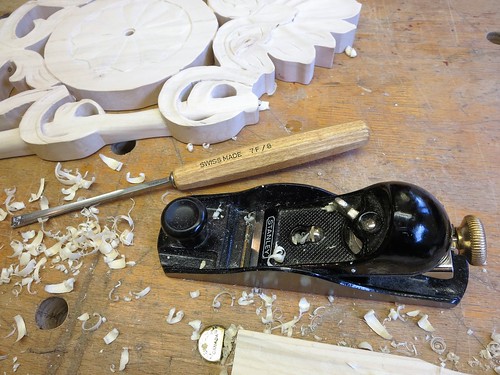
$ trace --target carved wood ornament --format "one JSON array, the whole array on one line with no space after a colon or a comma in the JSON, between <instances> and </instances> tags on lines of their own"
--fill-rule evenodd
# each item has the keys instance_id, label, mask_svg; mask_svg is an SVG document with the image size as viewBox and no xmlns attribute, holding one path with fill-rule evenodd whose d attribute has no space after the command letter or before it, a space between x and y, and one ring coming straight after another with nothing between
<instances>
[{"instance_id":1,"label":"carved wood ornament","mask_svg":"<svg viewBox=\"0 0 500 375\"><path fill-rule=\"evenodd\" d=\"M61 161L86 157L108 144L142 138L172 136L183 142L196 144L221 142L236 136L245 125L257 123L262 106L259 98L264 94L273 94L276 89L275 79L310 84L316 66L332 68L334 55L353 45L361 4L353 0L195 0L37 0L27 2L0 22L0 158L36 154L44 159Z\"/></svg>"}]
</instances>

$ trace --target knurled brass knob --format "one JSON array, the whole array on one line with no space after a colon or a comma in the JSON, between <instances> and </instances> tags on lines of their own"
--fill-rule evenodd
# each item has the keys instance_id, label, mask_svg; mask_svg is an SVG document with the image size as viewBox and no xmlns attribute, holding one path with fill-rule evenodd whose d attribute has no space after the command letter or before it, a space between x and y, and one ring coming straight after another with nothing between
<instances>
[{"instance_id":1,"label":"knurled brass knob","mask_svg":"<svg viewBox=\"0 0 500 375\"><path fill-rule=\"evenodd\" d=\"M483 225L479 218L473 215L466 215L459 226L455 228L456 240L456 248L459 254L466 256L470 264L477 266L485 265L487 257L487 250L486 237Z\"/></svg>"}]
</instances>

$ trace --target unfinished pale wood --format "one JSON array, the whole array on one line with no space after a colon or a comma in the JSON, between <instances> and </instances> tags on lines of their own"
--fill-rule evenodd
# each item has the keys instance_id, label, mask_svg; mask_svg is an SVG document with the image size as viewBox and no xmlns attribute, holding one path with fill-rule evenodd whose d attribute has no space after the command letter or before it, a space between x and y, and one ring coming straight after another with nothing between
<instances>
[{"instance_id":1,"label":"unfinished pale wood","mask_svg":"<svg viewBox=\"0 0 500 375\"><path fill-rule=\"evenodd\" d=\"M244 330L240 330L237 335L232 375L239 375L269 374L276 375L312 374L319 375L341 374L370 375L423 375L456 375L465 374L431 364L417 358L375 352L287 337Z\"/></svg>"},{"instance_id":2,"label":"unfinished pale wood","mask_svg":"<svg viewBox=\"0 0 500 375\"><path fill-rule=\"evenodd\" d=\"M355 121L348 123L314 130L272 140L264 141L243 147L238 150L232 150L228 153L212 156L205 160L184 165L174 170L172 174L175 186L179 189L183 190L221 183L285 168L334 155L363 146L369 140L369 129L364 121Z\"/></svg>"},{"instance_id":3,"label":"unfinished pale wood","mask_svg":"<svg viewBox=\"0 0 500 375\"><path fill-rule=\"evenodd\" d=\"M260 103L257 93L261 90L258 86L254 75L250 75L243 71L211 66L209 67L196 67L184 70L167 81L161 91L158 104L161 112L169 122L169 128L175 138L184 142L196 144L215 143L227 140L237 135L244 126L257 123L259 118Z\"/></svg>"},{"instance_id":4,"label":"unfinished pale wood","mask_svg":"<svg viewBox=\"0 0 500 375\"><path fill-rule=\"evenodd\" d=\"M20 137L28 146L29 151L46 160L62 161L82 158L88 156L108 144L138 139L170 136L170 132L158 109L153 109L128 113L108 114L94 101L87 99L76 102L64 86L58 86L34 103L26 112L19 126Z\"/></svg>"},{"instance_id":5,"label":"unfinished pale wood","mask_svg":"<svg viewBox=\"0 0 500 375\"><path fill-rule=\"evenodd\" d=\"M21 156L29 155L33 153L28 144L24 142L21 138L19 127L21 121L27 110L33 103L46 95L52 88L46 89L34 89L20 93L10 98L0 101L0 159Z\"/></svg>"},{"instance_id":6,"label":"unfinished pale wood","mask_svg":"<svg viewBox=\"0 0 500 375\"><path fill-rule=\"evenodd\" d=\"M13 129L5 130L0 132L0 159L29 155L33 154L32 149L31 151L30 146L21 139L19 127Z\"/></svg>"},{"instance_id":7,"label":"unfinished pale wood","mask_svg":"<svg viewBox=\"0 0 500 375\"><path fill-rule=\"evenodd\" d=\"M180 73L167 82L160 96L160 107L152 109L125 113L106 113L102 107L94 101L87 99L76 101L64 85L48 89L26 91L0 102L0 117L3 121L0 129L13 129L20 126L20 130L9 133L10 143L4 142L0 144L0 158L6 158L34 154L44 159L59 161L84 158L95 152L107 144L154 137L164 137L172 135L183 142L196 144L221 142L236 136L245 125L257 123L259 117L260 105L258 98L253 92L253 78L241 73L218 67L205 67L200 73L196 67ZM185 100L179 101L182 96Z\"/></svg>"},{"instance_id":8,"label":"unfinished pale wood","mask_svg":"<svg viewBox=\"0 0 500 375\"><path fill-rule=\"evenodd\" d=\"M45 159L61 161L86 157L106 144L121 141L172 135L183 142L196 144L221 142L236 136L245 125L258 123L261 106L258 98L265 93L272 94L276 88L275 78L309 84L316 66L332 67L333 54L352 44L361 6L356 0L343 1L263 2L243 6L244 13L229 11L233 5L223 1L211 3L219 16L230 20L218 31L214 41L214 48L219 66L203 66L212 63L210 44L218 27L215 15L202 1L150 0L142 2L127 0L102 0L93 2L82 0L76 2L60 1L29 2L18 8L1 26L5 42L0 49L0 60L5 55L5 62L0 68L2 79L0 98L7 98L14 87L21 92L32 87L50 87L61 81L79 101L75 102L65 93L58 91L38 100L28 112L25 105L19 107L26 115L19 132L11 132L8 137L17 141L0 148L2 158L34 153ZM164 119L157 110L143 111L121 117L107 114L105 110L129 110L145 107L157 103ZM13 97L12 103L19 103L26 99ZM15 122L9 121L9 129Z\"/></svg>"},{"instance_id":9,"label":"unfinished pale wood","mask_svg":"<svg viewBox=\"0 0 500 375\"><path fill-rule=\"evenodd\" d=\"M50 87L45 89L33 89L22 92L14 96L8 98L0 102L0 131L18 128L21 121L25 113L32 104L46 95L54 87ZM0 149L2 146L0 143Z\"/></svg>"},{"instance_id":10,"label":"unfinished pale wood","mask_svg":"<svg viewBox=\"0 0 500 375\"><path fill-rule=\"evenodd\" d=\"M53 2L45 1L28 1L13 11L11 15L0 24L0 100L7 98L14 88L18 91L23 91L32 88L48 88L60 82L46 68L42 55L46 41L61 20L67 17L81 5L89 2L89 0L76 0L72 2L64 1Z\"/></svg>"},{"instance_id":11,"label":"unfinished pale wood","mask_svg":"<svg viewBox=\"0 0 500 375\"><path fill-rule=\"evenodd\" d=\"M85 98L95 100L106 110L132 110L156 104L161 87L168 78L189 66L207 65L213 62L210 44L217 30L217 21L213 13L204 2L196 0L146 0L142 1L126 0L99 0L91 3L75 11L61 22L49 38L45 51L45 58L48 69L79 99Z\"/></svg>"},{"instance_id":12,"label":"unfinished pale wood","mask_svg":"<svg viewBox=\"0 0 500 375\"><path fill-rule=\"evenodd\" d=\"M216 60L221 66L237 68L265 76L264 81L270 83L265 92L270 93L274 92L273 78L285 81L309 84L314 74L314 66L332 67L335 52L340 53L348 46L352 46L361 8L361 4L354 0L342 1L305 1L296 3L283 1L264 2L260 1L249 3L241 0L241 8L234 5L234 1L217 0L209 2L221 21L231 19L220 28L214 40L214 52Z\"/></svg>"}]
</instances>

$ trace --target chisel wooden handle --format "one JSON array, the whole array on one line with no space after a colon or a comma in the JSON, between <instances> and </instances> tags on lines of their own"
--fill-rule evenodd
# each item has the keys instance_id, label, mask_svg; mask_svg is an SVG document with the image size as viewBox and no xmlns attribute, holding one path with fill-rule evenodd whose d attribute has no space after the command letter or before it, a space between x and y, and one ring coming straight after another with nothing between
<instances>
[{"instance_id":1,"label":"chisel wooden handle","mask_svg":"<svg viewBox=\"0 0 500 375\"><path fill-rule=\"evenodd\" d=\"M159 179L79 201L26 214L12 217L11 227L16 228L33 223L42 218L49 218L122 197L128 196L147 190L171 184L178 189L183 190L212 185L255 175L297 165L347 151L362 146L369 140L369 129L363 121L356 121L340 125L327 127L272 140L264 141L196 162L187 164L175 169L168 178Z\"/></svg>"},{"instance_id":2,"label":"chisel wooden handle","mask_svg":"<svg viewBox=\"0 0 500 375\"><path fill-rule=\"evenodd\" d=\"M332 126L271 140L266 140L202 160L184 165L175 169L171 175L171 181L176 188L184 190L216 184L251 176L305 163L337 154L363 146L369 139L369 129L364 121L355 121L340 125Z\"/></svg>"}]
</instances>

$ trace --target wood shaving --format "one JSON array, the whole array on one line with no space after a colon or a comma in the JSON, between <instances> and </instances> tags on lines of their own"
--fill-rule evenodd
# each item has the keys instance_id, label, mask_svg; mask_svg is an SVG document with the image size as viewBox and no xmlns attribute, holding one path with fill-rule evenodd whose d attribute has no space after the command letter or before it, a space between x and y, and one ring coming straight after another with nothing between
<instances>
[{"instance_id":1,"label":"wood shaving","mask_svg":"<svg viewBox=\"0 0 500 375\"><path fill-rule=\"evenodd\" d=\"M119 301L120 297L119 296L115 296L113 297L114 292L119 288L122 284L121 280L119 280L116 285L112 288L108 294L108 299L115 302Z\"/></svg>"},{"instance_id":2,"label":"wood shaving","mask_svg":"<svg viewBox=\"0 0 500 375\"><path fill-rule=\"evenodd\" d=\"M13 213L21 210L25 208L25 204L22 202L12 201L15 199L16 187L8 189L4 189L6 196L7 196L5 201L4 202L7 212L12 215Z\"/></svg>"},{"instance_id":3,"label":"wood shaving","mask_svg":"<svg viewBox=\"0 0 500 375\"><path fill-rule=\"evenodd\" d=\"M191 340L195 341L199 339L200 337L200 332L202 328L202 324L201 320L194 320L187 323L193 328L193 331L191 335Z\"/></svg>"},{"instance_id":4,"label":"wood shaving","mask_svg":"<svg viewBox=\"0 0 500 375\"><path fill-rule=\"evenodd\" d=\"M224 335L221 363L223 365L225 364L233 349L234 343L235 342L238 331L241 327L237 327L233 324L231 324L230 327L225 330Z\"/></svg>"},{"instance_id":5,"label":"wood shaving","mask_svg":"<svg viewBox=\"0 0 500 375\"><path fill-rule=\"evenodd\" d=\"M259 293L258 295L264 303L264 307L266 308L266 313L264 317L260 317L263 324L269 324L273 322L274 322L273 309L273 303L276 299L276 295L268 296L267 295L263 293ZM257 309L257 315L260 315L260 309Z\"/></svg>"},{"instance_id":6,"label":"wood shaving","mask_svg":"<svg viewBox=\"0 0 500 375\"><path fill-rule=\"evenodd\" d=\"M55 170L55 175L58 181L64 185L71 186L69 189L62 189L63 194L67 195L63 200L72 200L74 197L76 192L81 188L85 189L89 189L95 180L95 176L90 180L86 180L87 171L83 176L77 169L74 175L71 170L63 169L61 163L57 163ZM67 194L64 192L67 191Z\"/></svg>"},{"instance_id":7,"label":"wood shaving","mask_svg":"<svg viewBox=\"0 0 500 375\"><path fill-rule=\"evenodd\" d=\"M198 290L194 290L196 291L191 291L190 293L190 297L193 299L198 298L200 295L200 291Z\"/></svg>"},{"instance_id":8,"label":"wood shaving","mask_svg":"<svg viewBox=\"0 0 500 375\"><path fill-rule=\"evenodd\" d=\"M29 203L34 202L40 199L43 193L45 186L45 179L43 178L41 178L40 182L40 186L38 192L34 194L35 193L31 193L31 195L29 199Z\"/></svg>"},{"instance_id":9,"label":"wood shaving","mask_svg":"<svg viewBox=\"0 0 500 375\"><path fill-rule=\"evenodd\" d=\"M119 333L118 329L114 328L103 337L103 339L107 346L108 345L112 343L112 342L116 340L119 335Z\"/></svg>"},{"instance_id":10,"label":"wood shaving","mask_svg":"<svg viewBox=\"0 0 500 375\"><path fill-rule=\"evenodd\" d=\"M275 265L270 261L273 261L276 263L283 263L284 260L286 255L286 252L284 248L276 243L276 244L273 250L272 254L266 257L263 257L263 259L267 259L267 266L271 266Z\"/></svg>"},{"instance_id":11,"label":"wood shaving","mask_svg":"<svg viewBox=\"0 0 500 375\"><path fill-rule=\"evenodd\" d=\"M428 332L434 332L435 330L435 329L428 320L428 315L426 314L424 314L417 323L419 327Z\"/></svg>"},{"instance_id":12,"label":"wood shaving","mask_svg":"<svg viewBox=\"0 0 500 375\"><path fill-rule=\"evenodd\" d=\"M83 322L84 322L90 319L90 315L88 313L84 313L80 315L77 319Z\"/></svg>"},{"instance_id":13,"label":"wood shaving","mask_svg":"<svg viewBox=\"0 0 500 375\"><path fill-rule=\"evenodd\" d=\"M242 306L246 306L254 303L254 292L248 293L245 290L244 292L243 290L242 295L237 301L238 305Z\"/></svg>"},{"instance_id":14,"label":"wood shaving","mask_svg":"<svg viewBox=\"0 0 500 375\"><path fill-rule=\"evenodd\" d=\"M214 298L212 302L212 306L214 309L218 309L221 307L221 303L219 300L220 297L224 295L228 295L231 299L231 306L234 306L234 302L235 298L232 294L226 291L225 291L218 293Z\"/></svg>"},{"instance_id":15,"label":"wood shaving","mask_svg":"<svg viewBox=\"0 0 500 375\"><path fill-rule=\"evenodd\" d=\"M433 337L430 342L430 346L433 351L439 355L443 354L446 350L446 344L445 340L441 337Z\"/></svg>"},{"instance_id":16,"label":"wood shaving","mask_svg":"<svg viewBox=\"0 0 500 375\"><path fill-rule=\"evenodd\" d=\"M128 347L123 347L121 354L119 367L119 371L124 371L129 361L129 351Z\"/></svg>"},{"instance_id":17,"label":"wood shaving","mask_svg":"<svg viewBox=\"0 0 500 375\"><path fill-rule=\"evenodd\" d=\"M386 329L380 322L375 315L375 314L374 310L369 310L364 316L364 320L373 331L383 338L388 340L392 340L392 335L390 335Z\"/></svg>"},{"instance_id":18,"label":"wood shaving","mask_svg":"<svg viewBox=\"0 0 500 375\"><path fill-rule=\"evenodd\" d=\"M352 58L358 57L357 56L357 52L353 47L349 46L347 46L344 51L346 55Z\"/></svg>"},{"instance_id":19,"label":"wood shaving","mask_svg":"<svg viewBox=\"0 0 500 375\"><path fill-rule=\"evenodd\" d=\"M371 351L373 351L373 348L371 344L365 341L361 342L356 346L360 349Z\"/></svg>"},{"instance_id":20,"label":"wood shaving","mask_svg":"<svg viewBox=\"0 0 500 375\"><path fill-rule=\"evenodd\" d=\"M16 315L14 318L15 321L18 334L16 341L17 342L21 340L27 333L26 325L25 324L24 320L21 315Z\"/></svg>"},{"instance_id":21,"label":"wood shaving","mask_svg":"<svg viewBox=\"0 0 500 375\"><path fill-rule=\"evenodd\" d=\"M139 173L139 176L135 177L131 177L130 171L126 173L126 181L132 184L136 184L143 183L145 180L145 174L143 173Z\"/></svg>"},{"instance_id":22,"label":"wood shaving","mask_svg":"<svg viewBox=\"0 0 500 375\"><path fill-rule=\"evenodd\" d=\"M184 312L181 310L179 310L176 314L176 308L174 307L172 308L171 308L167 317L166 318L167 323L172 325L178 323L182 320L184 316ZM175 317L174 315L175 313Z\"/></svg>"},{"instance_id":23,"label":"wood shaving","mask_svg":"<svg viewBox=\"0 0 500 375\"><path fill-rule=\"evenodd\" d=\"M120 171L123 166L123 163L115 159L109 157L102 154L99 154L99 156L104 163L110 168L113 170L118 171Z\"/></svg>"},{"instance_id":24,"label":"wood shaving","mask_svg":"<svg viewBox=\"0 0 500 375\"><path fill-rule=\"evenodd\" d=\"M58 284L50 284L46 285L44 289L47 293L56 294L68 293L72 291L73 292L75 279L74 278L70 278Z\"/></svg>"},{"instance_id":25,"label":"wood shaving","mask_svg":"<svg viewBox=\"0 0 500 375\"><path fill-rule=\"evenodd\" d=\"M310 304L305 297L302 297L299 302L299 314L301 315L309 311L310 307Z\"/></svg>"},{"instance_id":26,"label":"wood shaving","mask_svg":"<svg viewBox=\"0 0 500 375\"><path fill-rule=\"evenodd\" d=\"M144 297L151 291L151 287L149 286L138 292L132 292L132 293L135 297L135 299L139 299Z\"/></svg>"}]
</instances>

